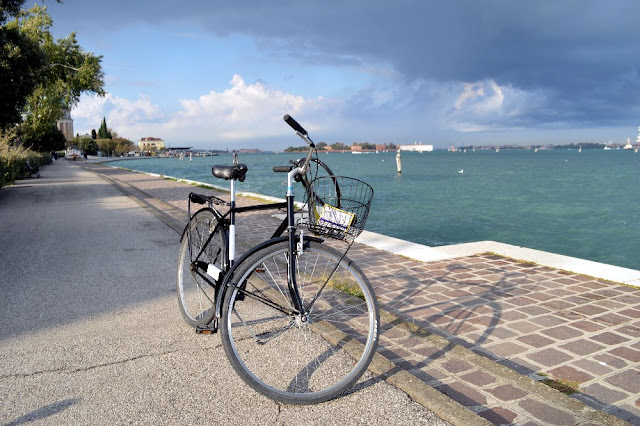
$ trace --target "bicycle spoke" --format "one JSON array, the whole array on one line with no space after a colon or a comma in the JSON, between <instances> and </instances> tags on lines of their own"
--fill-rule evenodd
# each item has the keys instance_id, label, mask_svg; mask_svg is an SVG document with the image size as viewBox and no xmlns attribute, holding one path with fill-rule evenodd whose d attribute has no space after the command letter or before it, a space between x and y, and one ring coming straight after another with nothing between
<instances>
[{"instance_id":1,"label":"bicycle spoke","mask_svg":"<svg viewBox=\"0 0 640 426\"><path fill-rule=\"evenodd\" d=\"M247 288L230 287L223 305L222 331L223 344L235 370L255 389L273 398L292 403L311 402L330 398L352 384L361 375L373 354L377 339L377 306L370 286L360 271L353 268L339 252L320 244L310 242L304 252L298 255L297 282L305 306L313 299L315 303L309 312L286 315L274 314L273 302L282 298L288 299L287 273L276 273L285 271L289 243L282 242L255 254L240 265L237 272L238 282L247 282ZM361 342L360 346L353 344L346 350L345 339ZM343 290L349 286L350 291L361 293L363 298L359 298ZM330 281L325 274L333 271ZM344 283L334 283L338 276ZM242 300L236 300L240 295L244 296Z\"/></svg>"}]
</instances>

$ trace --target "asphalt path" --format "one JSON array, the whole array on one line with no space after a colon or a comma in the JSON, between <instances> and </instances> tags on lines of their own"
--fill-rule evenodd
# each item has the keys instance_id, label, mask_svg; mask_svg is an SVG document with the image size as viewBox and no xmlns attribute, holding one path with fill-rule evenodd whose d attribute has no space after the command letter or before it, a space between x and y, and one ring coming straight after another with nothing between
<instances>
[{"instance_id":1,"label":"asphalt path","mask_svg":"<svg viewBox=\"0 0 640 426\"><path fill-rule=\"evenodd\" d=\"M218 336L197 335L182 322L176 303L175 280L179 235L109 182L67 160L61 160L41 169L41 178L21 180L0 190L0 424L225 424L445 424L432 413L374 374L367 373L347 395L333 401L311 406L293 406L277 403L254 392L237 377L227 361Z\"/></svg>"}]
</instances>

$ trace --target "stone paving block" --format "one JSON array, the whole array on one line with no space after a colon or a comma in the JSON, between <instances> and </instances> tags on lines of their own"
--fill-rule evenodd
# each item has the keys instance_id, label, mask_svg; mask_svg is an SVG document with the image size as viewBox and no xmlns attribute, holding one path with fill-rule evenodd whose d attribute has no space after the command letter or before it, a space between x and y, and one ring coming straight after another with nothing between
<instances>
[{"instance_id":1,"label":"stone paving block","mask_svg":"<svg viewBox=\"0 0 640 426\"><path fill-rule=\"evenodd\" d=\"M546 327L551 327L561 325L567 322L562 319L552 315L544 315L539 317L531 319L531 321L541 326Z\"/></svg>"},{"instance_id":2,"label":"stone paving block","mask_svg":"<svg viewBox=\"0 0 640 426\"><path fill-rule=\"evenodd\" d=\"M516 310L530 316L535 316L545 314L550 312L550 310L536 305L533 305L529 306L524 306Z\"/></svg>"},{"instance_id":3,"label":"stone paving block","mask_svg":"<svg viewBox=\"0 0 640 426\"><path fill-rule=\"evenodd\" d=\"M593 357L596 361L600 362L604 362L605 364L609 366L617 369L621 369L627 367L628 362L618 357L606 353L604 354L600 354Z\"/></svg>"},{"instance_id":4,"label":"stone paving block","mask_svg":"<svg viewBox=\"0 0 640 426\"><path fill-rule=\"evenodd\" d=\"M437 386L436 389L454 400L464 406L486 405L487 401L485 396L468 385L458 382L454 382L454 383Z\"/></svg>"},{"instance_id":5,"label":"stone paving block","mask_svg":"<svg viewBox=\"0 0 640 426\"><path fill-rule=\"evenodd\" d=\"M559 410L551 406L532 399L526 399L518 403L518 405L527 411L537 419L547 424L573 426L577 423L573 416L565 412Z\"/></svg>"},{"instance_id":6,"label":"stone paving block","mask_svg":"<svg viewBox=\"0 0 640 426\"><path fill-rule=\"evenodd\" d=\"M562 319L565 324L571 321L579 320L583 318L585 316L584 315L574 312L570 310L563 310L559 311L556 311L551 314Z\"/></svg>"},{"instance_id":7,"label":"stone paving block","mask_svg":"<svg viewBox=\"0 0 640 426\"><path fill-rule=\"evenodd\" d=\"M451 373L455 374L469 370L473 368L472 365L464 361L456 359L449 359L442 364L442 368Z\"/></svg>"},{"instance_id":8,"label":"stone paving block","mask_svg":"<svg viewBox=\"0 0 640 426\"><path fill-rule=\"evenodd\" d=\"M619 347L609 351L608 353L628 360L632 362L636 362L636 363L640 362L640 351L624 347Z\"/></svg>"},{"instance_id":9,"label":"stone paving block","mask_svg":"<svg viewBox=\"0 0 640 426\"><path fill-rule=\"evenodd\" d=\"M608 284L602 283L596 280L597 281L592 281L586 283L582 283L581 285L586 288L592 289L593 290L602 288L608 286Z\"/></svg>"},{"instance_id":10,"label":"stone paving block","mask_svg":"<svg viewBox=\"0 0 640 426\"><path fill-rule=\"evenodd\" d=\"M598 306L594 304L588 304L590 305L586 305L575 307L572 310L579 313L586 315L595 315L606 311L606 309Z\"/></svg>"},{"instance_id":11,"label":"stone paving block","mask_svg":"<svg viewBox=\"0 0 640 426\"><path fill-rule=\"evenodd\" d=\"M482 387L495 382L495 378L488 374L481 371L473 371L475 372L468 373L460 377L464 381L476 386Z\"/></svg>"},{"instance_id":12,"label":"stone paving block","mask_svg":"<svg viewBox=\"0 0 640 426\"><path fill-rule=\"evenodd\" d=\"M609 326L614 326L622 324L629 322L629 318L624 316L617 315L612 313L609 313L592 319L597 322L602 323Z\"/></svg>"},{"instance_id":13,"label":"stone paving block","mask_svg":"<svg viewBox=\"0 0 640 426\"><path fill-rule=\"evenodd\" d=\"M486 346L486 349L498 356L504 358L509 358L527 350L527 347L511 342L504 342L500 343Z\"/></svg>"},{"instance_id":14,"label":"stone paving block","mask_svg":"<svg viewBox=\"0 0 640 426\"><path fill-rule=\"evenodd\" d=\"M551 367L565 362L573 358L569 355L552 348L548 348L538 352L527 354L525 357L547 367Z\"/></svg>"},{"instance_id":15,"label":"stone paving block","mask_svg":"<svg viewBox=\"0 0 640 426\"><path fill-rule=\"evenodd\" d=\"M540 348L555 343L555 341L553 340L538 334L532 334L520 337L519 336L518 340L526 344L535 348Z\"/></svg>"},{"instance_id":16,"label":"stone paving block","mask_svg":"<svg viewBox=\"0 0 640 426\"><path fill-rule=\"evenodd\" d=\"M531 333L542 328L542 326L533 323L529 321L518 321L520 322L515 322L507 324L508 327L521 333Z\"/></svg>"},{"instance_id":17,"label":"stone paving block","mask_svg":"<svg viewBox=\"0 0 640 426\"><path fill-rule=\"evenodd\" d=\"M486 331L489 335L498 339L502 339L505 340L509 339L518 335L518 334L506 328L500 327L495 327L497 328L490 329Z\"/></svg>"},{"instance_id":18,"label":"stone paving block","mask_svg":"<svg viewBox=\"0 0 640 426\"><path fill-rule=\"evenodd\" d=\"M640 393L640 371L636 370L629 370L605 379L606 382L632 393L636 395Z\"/></svg>"},{"instance_id":19,"label":"stone paving block","mask_svg":"<svg viewBox=\"0 0 640 426\"><path fill-rule=\"evenodd\" d=\"M633 318L640 318L640 310L636 309L624 309L626 310L619 311L618 314L626 316Z\"/></svg>"},{"instance_id":20,"label":"stone paving block","mask_svg":"<svg viewBox=\"0 0 640 426\"><path fill-rule=\"evenodd\" d=\"M499 407L489 409L485 410L478 413L478 415L486 419L490 422L497 425L511 424L517 416L517 414L505 408Z\"/></svg>"},{"instance_id":21,"label":"stone paving block","mask_svg":"<svg viewBox=\"0 0 640 426\"><path fill-rule=\"evenodd\" d=\"M590 385L585 387L582 391L596 398L598 402L602 403L603 405L607 405L612 404L628 397L628 394L611 388L603 385L599 383L594 383Z\"/></svg>"},{"instance_id":22,"label":"stone paving block","mask_svg":"<svg viewBox=\"0 0 640 426\"><path fill-rule=\"evenodd\" d=\"M589 340L583 339L579 339L581 340L572 341L566 344L560 346L561 349L574 353L578 355L588 355L593 353L605 349L605 346L596 343Z\"/></svg>"},{"instance_id":23,"label":"stone paving block","mask_svg":"<svg viewBox=\"0 0 640 426\"><path fill-rule=\"evenodd\" d=\"M640 295L635 295L623 294L623 295L616 297L615 300L617 300L625 304L625 305L640 304Z\"/></svg>"},{"instance_id":24,"label":"stone paving block","mask_svg":"<svg viewBox=\"0 0 640 426\"><path fill-rule=\"evenodd\" d=\"M566 324L569 326L574 327L587 332L593 332L601 330L606 327L604 325L598 324L591 321L585 320L579 320L581 321L576 321Z\"/></svg>"},{"instance_id":25,"label":"stone paving block","mask_svg":"<svg viewBox=\"0 0 640 426\"><path fill-rule=\"evenodd\" d=\"M625 325L627 326L617 327L616 331L625 335L632 336L630 337L640 338L640 327L632 325Z\"/></svg>"},{"instance_id":26,"label":"stone paving block","mask_svg":"<svg viewBox=\"0 0 640 426\"><path fill-rule=\"evenodd\" d=\"M602 362L593 361L588 359L579 359L572 361L572 364L591 374L595 376L603 376L608 374L615 370L609 367L606 363Z\"/></svg>"},{"instance_id":27,"label":"stone paving block","mask_svg":"<svg viewBox=\"0 0 640 426\"><path fill-rule=\"evenodd\" d=\"M629 338L624 337L620 335L609 332L603 332L603 333L590 337L590 339L594 340L607 345L616 345L625 342L629 341Z\"/></svg>"},{"instance_id":28,"label":"stone paving block","mask_svg":"<svg viewBox=\"0 0 640 426\"><path fill-rule=\"evenodd\" d=\"M583 383L592 380L594 377L582 371L578 370L573 367L565 365L554 369L549 371L549 374L556 378L576 382Z\"/></svg>"},{"instance_id":29,"label":"stone paving block","mask_svg":"<svg viewBox=\"0 0 640 426\"><path fill-rule=\"evenodd\" d=\"M510 384L505 384L507 385L502 385L489 390L489 392L502 401L510 401L519 399L527 395L527 392L519 388L515 387Z\"/></svg>"},{"instance_id":30,"label":"stone paving block","mask_svg":"<svg viewBox=\"0 0 640 426\"><path fill-rule=\"evenodd\" d=\"M582 335L583 333L577 329L568 327L564 325L555 327L539 331L542 333L559 340L566 340L578 337Z\"/></svg>"}]
</instances>

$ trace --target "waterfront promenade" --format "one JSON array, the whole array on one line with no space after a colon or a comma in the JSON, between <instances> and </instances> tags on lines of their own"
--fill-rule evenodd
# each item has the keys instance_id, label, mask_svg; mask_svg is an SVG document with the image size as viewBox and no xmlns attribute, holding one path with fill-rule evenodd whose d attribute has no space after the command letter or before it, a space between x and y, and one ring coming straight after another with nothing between
<instances>
[{"instance_id":1,"label":"waterfront promenade","mask_svg":"<svg viewBox=\"0 0 640 426\"><path fill-rule=\"evenodd\" d=\"M639 272L558 257L498 244L478 244L435 249L423 248L368 233L351 249L350 256L362 267L375 288L383 311L379 355L372 365L371 378L383 378L444 419L456 424L479 424L487 420L495 424L591 424L640 423L640 289L615 283L605 278L637 283ZM184 332L170 288L173 282L178 235L185 223L186 196L194 187L182 183L94 164L62 163L43 169L43 181L24 181L3 191L17 191L21 186L45 184L48 171L71 171L86 178L90 176L94 186L109 187L112 193L126 194L127 209L107 209L106 215L93 221L93 230L77 229L79 241L86 245L91 235L101 236L127 221L110 215L140 215L139 222L127 223L120 250L121 258L96 259L93 265L75 265L85 271L101 270L106 262L120 262L117 277L102 276L103 283L113 279L126 301L126 289L163 285L157 296L144 301L145 309L165 315L147 317L148 324L133 335L146 350L158 354L171 344L180 346L163 360L170 363L190 349L195 358L210 344L221 354L218 337L197 336ZM278 221L267 213L244 214L239 220L238 232L246 247L266 237ZM19 337L45 340L49 333L40 332L26 318L12 331L4 331L0 356L12 358L16 347L29 353ZM541 383L546 377L578 389L569 397ZM12 374L2 371L2 386L38 375L29 373ZM135 344L122 342L113 326L104 331L130 351ZM136 322L115 310L126 329L136 328ZM407 423L402 418L378 417L378 423ZM65 326L84 336L92 334L75 323ZM136 247L137 237L153 243L147 251ZM358 408L363 416L376 408L377 401ZM244 398L252 392L230 378ZM7 194L0 193L0 215L4 213ZM92 367L99 373L110 364L104 361ZM65 274L56 270L54 282L64 282ZM343 399L366 394L369 385ZM140 268L150 262L153 266L148 277ZM45 270L38 270L38 281L47 282ZM552 265L576 265L576 272ZM83 350L82 338L75 338L75 348ZM127 265L141 253L147 259ZM187 380L171 369L175 381ZM518 258L502 257L501 252L523 256ZM37 234L32 235L29 244L38 244ZM333 402L316 407L321 410L339 402ZM195 376L215 374L196 370ZM225 360L220 358L220 368L227 368ZM59 357L72 356L60 349ZM170 343L160 336L171 334ZM111 313L108 303L102 314ZM46 256L39 254L40 262L46 262ZM15 401L2 400L3 407ZM3 324L11 318L3 314ZM415 409L408 405L399 411ZM242 198L241 203L256 202ZM57 364L49 356L46 362ZM200 383L198 389L210 389ZM1 420L15 421L17 416ZM151 237L141 234L148 229Z\"/></svg>"}]
</instances>

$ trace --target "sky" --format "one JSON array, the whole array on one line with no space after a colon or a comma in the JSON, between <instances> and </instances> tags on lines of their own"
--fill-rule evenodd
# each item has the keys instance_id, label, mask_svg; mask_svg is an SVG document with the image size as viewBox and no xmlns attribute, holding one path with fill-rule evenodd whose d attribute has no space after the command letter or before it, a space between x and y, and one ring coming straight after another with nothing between
<instances>
[{"instance_id":1,"label":"sky","mask_svg":"<svg viewBox=\"0 0 640 426\"><path fill-rule=\"evenodd\" d=\"M251 148L278 150L303 144L281 118L288 113L305 127L315 142L426 143L437 147L500 144L529 145L635 141L640 123L640 6L637 0L322 0L232 0L146 1L44 0L54 21L51 30L58 39L75 31L81 47L103 57L106 97L84 95L71 113L76 134L98 129L102 119L119 135L136 142L143 137L161 137L169 147L187 146L204 149Z\"/></svg>"}]
</instances>

